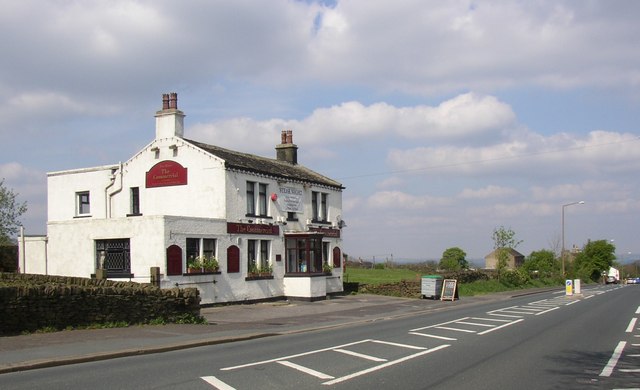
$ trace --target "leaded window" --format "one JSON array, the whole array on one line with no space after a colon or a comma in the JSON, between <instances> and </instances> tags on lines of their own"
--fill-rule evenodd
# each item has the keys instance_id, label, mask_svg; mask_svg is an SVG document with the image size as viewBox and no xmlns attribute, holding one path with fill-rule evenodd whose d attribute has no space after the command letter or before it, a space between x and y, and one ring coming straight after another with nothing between
<instances>
[{"instance_id":1,"label":"leaded window","mask_svg":"<svg viewBox=\"0 0 640 390\"><path fill-rule=\"evenodd\" d=\"M131 277L130 239L125 239L95 240L96 248L96 269L106 269L108 277Z\"/></svg>"}]
</instances>

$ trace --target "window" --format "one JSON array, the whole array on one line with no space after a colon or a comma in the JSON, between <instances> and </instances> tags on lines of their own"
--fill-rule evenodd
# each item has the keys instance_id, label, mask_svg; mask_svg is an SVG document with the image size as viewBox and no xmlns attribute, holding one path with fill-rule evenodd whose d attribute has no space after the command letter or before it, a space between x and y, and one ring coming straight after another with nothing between
<instances>
[{"instance_id":1,"label":"window","mask_svg":"<svg viewBox=\"0 0 640 390\"><path fill-rule=\"evenodd\" d=\"M266 271L270 269L270 262L269 258L270 246L270 240L247 240L247 251L248 269L250 273L255 272Z\"/></svg>"},{"instance_id":2,"label":"window","mask_svg":"<svg viewBox=\"0 0 640 390\"><path fill-rule=\"evenodd\" d=\"M322 273L322 235L311 235L288 236L285 241L286 245L286 273Z\"/></svg>"},{"instance_id":3,"label":"window","mask_svg":"<svg viewBox=\"0 0 640 390\"><path fill-rule=\"evenodd\" d=\"M315 222L327 222L328 218L328 194L312 191L312 220Z\"/></svg>"},{"instance_id":4,"label":"window","mask_svg":"<svg viewBox=\"0 0 640 390\"><path fill-rule=\"evenodd\" d=\"M261 216L267 216L267 184L261 183L259 183L258 211L258 215Z\"/></svg>"},{"instance_id":5,"label":"window","mask_svg":"<svg viewBox=\"0 0 640 390\"><path fill-rule=\"evenodd\" d=\"M266 217L268 214L268 184L264 183L258 183L250 181L246 182L247 190L246 188L247 206L247 216L257 216ZM256 195L256 184L258 192Z\"/></svg>"},{"instance_id":6,"label":"window","mask_svg":"<svg viewBox=\"0 0 640 390\"><path fill-rule=\"evenodd\" d=\"M331 263L329 255L330 252L329 251L330 243L328 242L322 242L322 252L323 264L326 264L331 265Z\"/></svg>"},{"instance_id":7,"label":"window","mask_svg":"<svg viewBox=\"0 0 640 390\"><path fill-rule=\"evenodd\" d=\"M326 222L328 218L327 199L327 194L325 193L321 193L320 217L319 220L325 222Z\"/></svg>"},{"instance_id":8,"label":"window","mask_svg":"<svg viewBox=\"0 0 640 390\"><path fill-rule=\"evenodd\" d=\"M319 193L314 191L312 193L312 219L313 221L317 221L318 219L318 197Z\"/></svg>"},{"instance_id":9,"label":"window","mask_svg":"<svg viewBox=\"0 0 640 390\"><path fill-rule=\"evenodd\" d=\"M130 209L131 215L140 215L140 202L139 191L139 187L131 187L130 190L131 207Z\"/></svg>"},{"instance_id":10,"label":"window","mask_svg":"<svg viewBox=\"0 0 640 390\"><path fill-rule=\"evenodd\" d=\"M90 213L90 195L89 191L84 191L86 192L80 192L76 193L77 205L77 215L89 215Z\"/></svg>"},{"instance_id":11,"label":"window","mask_svg":"<svg viewBox=\"0 0 640 390\"><path fill-rule=\"evenodd\" d=\"M191 260L195 260L196 258L201 257L208 259L216 257L216 239L204 238L186 238L186 252L187 264Z\"/></svg>"},{"instance_id":12,"label":"window","mask_svg":"<svg viewBox=\"0 0 640 390\"><path fill-rule=\"evenodd\" d=\"M130 240L128 239L119 239L97 240L95 241L96 253L96 269L106 269L108 277L132 277L131 270L130 247Z\"/></svg>"},{"instance_id":13,"label":"window","mask_svg":"<svg viewBox=\"0 0 640 390\"><path fill-rule=\"evenodd\" d=\"M246 186L246 191L247 211L247 215L251 215L251 216L255 215L255 182L247 181Z\"/></svg>"}]
</instances>

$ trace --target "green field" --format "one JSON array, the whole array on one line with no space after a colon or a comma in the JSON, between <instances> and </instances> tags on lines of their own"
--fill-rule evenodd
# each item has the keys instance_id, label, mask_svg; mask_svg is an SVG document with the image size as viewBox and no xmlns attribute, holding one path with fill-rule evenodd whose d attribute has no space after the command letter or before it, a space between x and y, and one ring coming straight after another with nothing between
<instances>
[{"instance_id":1,"label":"green field","mask_svg":"<svg viewBox=\"0 0 640 390\"><path fill-rule=\"evenodd\" d=\"M354 282L366 284L374 284L395 283L404 280L420 280L422 275L409 269L403 268L373 269L357 268L347 268L344 278L344 282Z\"/></svg>"},{"instance_id":2,"label":"green field","mask_svg":"<svg viewBox=\"0 0 640 390\"><path fill-rule=\"evenodd\" d=\"M347 282L374 285L396 283L406 280L419 282L425 274L406 268L367 269L363 268L347 268L344 277L344 282ZM459 293L462 296L468 296L479 295L498 292L532 288L563 286L558 281L550 280L531 280L525 284L520 286L506 285L497 280L481 280L470 283L458 283Z\"/></svg>"}]
</instances>

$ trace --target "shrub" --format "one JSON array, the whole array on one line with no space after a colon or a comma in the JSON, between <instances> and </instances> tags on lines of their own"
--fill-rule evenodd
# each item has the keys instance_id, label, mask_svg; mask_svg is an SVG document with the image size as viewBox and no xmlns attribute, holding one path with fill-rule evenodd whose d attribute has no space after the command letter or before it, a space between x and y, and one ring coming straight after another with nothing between
<instances>
[{"instance_id":1,"label":"shrub","mask_svg":"<svg viewBox=\"0 0 640 390\"><path fill-rule=\"evenodd\" d=\"M530 279L528 274L525 271L517 269L519 270L504 270L500 277L500 282L506 286L515 287L520 287L526 285Z\"/></svg>"}]
</instances>

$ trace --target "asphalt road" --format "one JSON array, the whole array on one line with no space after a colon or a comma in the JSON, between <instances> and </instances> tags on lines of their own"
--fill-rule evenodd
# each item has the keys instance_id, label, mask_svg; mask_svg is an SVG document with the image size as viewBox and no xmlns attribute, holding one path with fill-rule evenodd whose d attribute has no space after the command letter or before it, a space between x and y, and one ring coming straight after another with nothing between
<instances>
[{"instance_id":1,"label":"asphalt road","mask_svg":"<svg viewBox=\"0 0 640 390\"><path fill-rule=\"evenodd\" d=\"M621 286L611 285L585 289L580 297L566 297L562 294L545 293L446 311L378 321L370 323L164 353L0 375L0 389L296 389L328 388L347 389L535 389L619 389L640 387L640 323L633 319L640 317L640 286Z\"/></svg>"}]
</instances>

